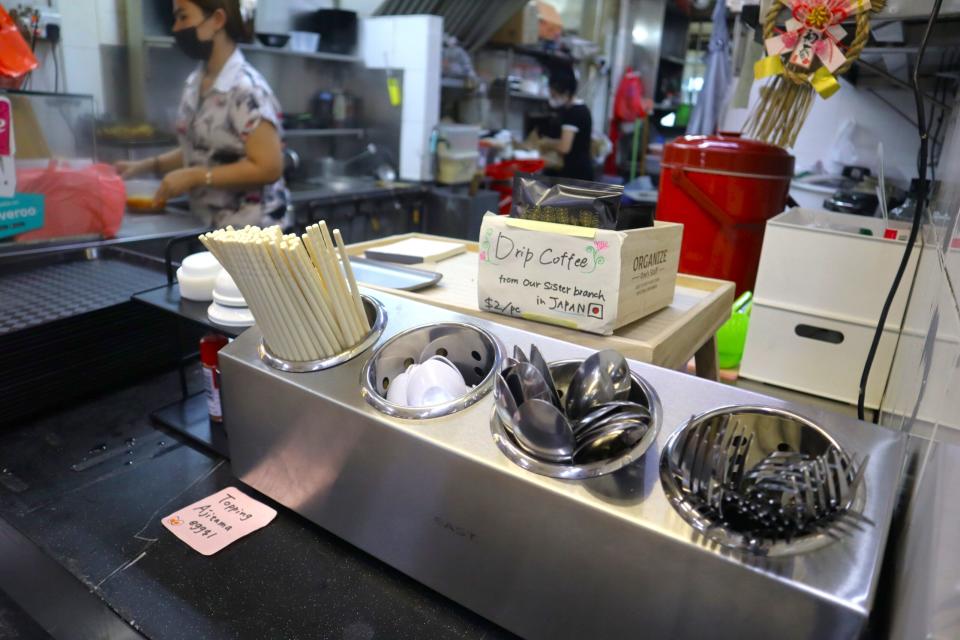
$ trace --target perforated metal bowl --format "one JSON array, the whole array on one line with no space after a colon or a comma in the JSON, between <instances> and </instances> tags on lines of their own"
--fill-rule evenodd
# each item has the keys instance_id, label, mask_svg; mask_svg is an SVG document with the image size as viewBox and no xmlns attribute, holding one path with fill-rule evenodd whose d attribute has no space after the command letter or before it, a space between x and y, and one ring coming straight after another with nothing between
<instances>
[{"instance_id":1,"label":"perforated metal bowl","mask_svg":"<svg viewBox=\"0 0 960 640\"><path fill-rule=\"evenodd\" d=\"M491 430L495 443L507 457L522 468L535 473L556 478L577 480L597 477L615 472L639 460L656 440L661 420L661 411L659 399L651 385L636 373L631 372L632 385L629 399L646 407L651 415L650 426L639 440L627 447L613 448L590 461L579 464L570 463L548 462L530 455L516 440L513 435L494 410L490 419ZM572 379L582 360L565 360L549 363L550 370L562 401Z\"/></svg>"},{"instance_id":2,"label":"perforated metal bowl","mask_svg":"<svg viewBox=\"0 0 960 640\"><path fill-rule=\"evenodd\" d=\"M500 369L504 349L493 335L477 326L465 323L438 323L411 328L392 337L375 351L363 369L361 380L363 395L368 403L387 415L409 419L424 419L440 417L460 411L476 403L492 389L495 372ZM435 355L444 356L457 367L469 389L465 395L445 403L423 407L409 407L390 402L385 398L390 382L412 364L417 364Z\"/></svg>"},{"instance_id":3,"label":"perforated metal bowl","mask_svg":"<svg viewBox=\"0 0 960 640\"><path fill-rule=\"evenodd\" d=\"M336 355L325 359L306 361L294 361L283 359L271 352L265 340L261 340L258 352L261 359L267 365L284 372L302 373L319 371L330 368L351 360L372 347L379 339L386 325L387 319L386 311L381 303L373 297L361 294L361 298L366 316L371 328L361 341L352 347Z\"/></svg>"},{"instance_id":4,"label":"perforated metal bowl","mask_svg":"<svg viewBox=\"0 0 960 640\"><path fill-rule=\"evenodd\" d=\"M759 539L719 522L715 512L704 502L702 494L691 490L689 479L694 470L698 447L707 447L711 437L735 425L743 429L743 438L753 437L741 461L745 468L751 469L772 452L794 452L816 457L826 453L831 447L844 451L840 444L815 423L795 413L772 407L744 405L719 408L693 417L670 437L661 457L660 474L666 495L681 516L700 533L723 546L771 556L795 554L819 548L838 539L838 535L825 531L781 539ZM865 500L865 488L861 484L851 497L846 511L859 512Z\"/></svg>"}]
</instances>

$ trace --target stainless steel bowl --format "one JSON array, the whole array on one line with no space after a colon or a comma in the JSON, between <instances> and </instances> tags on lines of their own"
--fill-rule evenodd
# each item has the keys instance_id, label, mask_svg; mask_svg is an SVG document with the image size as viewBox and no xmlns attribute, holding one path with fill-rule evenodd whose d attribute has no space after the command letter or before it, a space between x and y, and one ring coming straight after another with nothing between
<instances>
[{"instance_id":1,"label":"stainless steel bowl","mask_svg":"<svg viewBox=\"0 0 960 640\"><path fill-rule=\"evenodd\" d=\"M749 551L769 556L788 555L809 551L834 542L838 536L822 532L785 539L757 541L716 521L709 508L704 504L701 496L689 490L687 478L691 473L691 452L695 451L704 434L714 434L725 425L736 425L751 442L743 457L744 468L751 469L772 452L794 452L816 457L826 453L832 446L843 452L840 444L815 423L797 414L773 407L746 405L737 405L718 408L693 417L670 436L662 454L660 469L660 477L667 497L678 512L695 530L724 547ZM861 484L852 498L848 510L855 513L860 511L865 500L865 489Z\"/></svg>"},{"instance_id":2,"label":"stainless steel bowl","mask_svg":"<svg viewBox=\"0 0 960 640\"><path fill-rule=\"evenodd\" d=\"M650 427L638 441L628 448L612 450L608 456L580 464L549 462L533 457L517 443L513 435L493 410L490 422L491 430L495 443L508 458L524 469L542 475L562 479L579 480L601 476L615 472L641 459L656 439L661 421L661 410L659 398L648 382L631 371L632 384L629 399L648 408L651 415ZM549 367L562 402L574 374L583 360L565 360L550 363Z\"/></svg>"},{"instance_id":3,"label":"stainless steel bowl","mask_svg":"<svg viewBox=\"0 0 960 640\"><path fill-rule=\"evenodd\" d=\"M286 372L298 373L315 372L336 366L352 359L371 348L379 339L382 334L387 322L387 314L382 304L374 298L361 293L361 298L366 316L371 328L361 341L352 347L336 355L324 359L308 361L292 361L284 359L272 353L263 339L259 346L259 355L262 361L273 368Z\"/></svg>"},{"instance_id":4,"label":"stainless steel bowl","mask_svg":"<svg viewBox=\"0 0 960 640\"><path fill-rule=\"evenodd\" d=\"M492 389L495 373L499 370L503 356L503 347L492 334L474 325L463 323L440 323L414 327L392 337L376 350L365 365L361 375L362 393L369 404L387 415L408 419L427 419L449 415L473 405ZM447 403L422 407L408 407L390 402L386 399L387 389L392 379L406 370L409 365L418 363L434 355L444 356L456 366L470 389L466 394Z\"/></svg>"}]
</instances>

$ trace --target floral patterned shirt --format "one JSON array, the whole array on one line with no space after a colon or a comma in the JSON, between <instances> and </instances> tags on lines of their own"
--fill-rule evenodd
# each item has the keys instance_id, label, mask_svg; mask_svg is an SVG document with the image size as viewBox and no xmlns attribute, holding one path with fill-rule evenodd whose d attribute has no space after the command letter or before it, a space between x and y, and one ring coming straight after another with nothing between
<instances>
[{"instance_id":1,"label":"floral patterned shirt","mask_svg":"<svg viewBox=\"0 0 960 640\"><path fill-rule=\"evenodd\" d=\"M201 97L202 66L187 78L179 107L176 128L186 167L212 167L234 163L244 157L246 137L263 121L271 122L282 137L281 109L271 89L259 72L248 63L240 50L236 49L221 70L209 91ZM264 225L282 223L290 197L282 178L277 182L250 190L235 190L202 186L190 191L191 210L215 226L255 224Z\"/></svg>"}]
</instances>

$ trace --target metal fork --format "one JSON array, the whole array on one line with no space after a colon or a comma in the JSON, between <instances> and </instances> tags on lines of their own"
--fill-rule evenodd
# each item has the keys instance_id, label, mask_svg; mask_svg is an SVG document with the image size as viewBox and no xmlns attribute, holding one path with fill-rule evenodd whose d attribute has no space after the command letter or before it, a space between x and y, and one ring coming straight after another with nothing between
<instances>
[{"instance_id":1,"label":"metal fork","mask_svg":"<svg viewBox=\"0 0 960 640\"><path fill-rule=\"evenodd\" d=\"M751 448L754 437L754 433L750 433L745 439L741 431L738 441L733 446L733 451L734 455L730 456L732 461L728 475L729 483L740 491L742 488L743 481L746 471L746 466L747 456Z\"/></svg>"},{"instance_id":2,"label":"metal fork","mask_svg":"<svg viewBox=\"0 0 960 640\"><path fill-rule=\"evenodd\" d=\"M703 482L705 478L705 471L709 471L709 467L708 460L715 444L717 430L713 428L713 421L703 423L701 432L690 471L691 481L691 490L694 495L701 496Z\"/></svg>"},{"instance_id":3,"label":"metal fork","mask_svg":"<svg viewBox=\"0 0 960 640\"><path fill-rule=\"evenodd\" d=\"M688 453L692 450L695 456L696 444L700 443L698 435L703 425L698 425L696 428L687 430L685 433L681 434L682 440L678 447L678 453L676 457L676 465L683 488L689 492L691 489L691 477L689 471L692 465L687 466ZM691 416L692 421L695 416Z\"/></svg>"},{"instance_id":4,"label":"metal fork","mask_svg":"<svg viewBox=\"0 0 960 640\"><path fill-rule=\"evenodd\" d=\"M707 483L707 489L706 502L709 507L719 509L722 502L729 465L729 456L733 439L743 431L742 425L735 421L733 425L730 424L731 415L725 415L721 428L720 440L715 443Z\"/></svg>"}]
</instances>

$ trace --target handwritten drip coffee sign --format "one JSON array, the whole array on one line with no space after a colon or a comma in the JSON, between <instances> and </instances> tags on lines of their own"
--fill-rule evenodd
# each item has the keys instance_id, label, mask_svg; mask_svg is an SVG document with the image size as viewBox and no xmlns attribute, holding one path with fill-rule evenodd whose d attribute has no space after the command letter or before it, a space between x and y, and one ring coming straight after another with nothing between
<instances>
[{"instance_id":1,"label":"handwritten drip coffee sign","mask_svg":"<svg viewBox=\"0 0 960 640\"><path fill-rule=\"evenodd\" d=\"M481 310L553 324L601 334L611 334L614 329L669 305L672 300L678 263L682 226L659 222L655 227L625 231L593 229L486 215L482 225L479 246L478 305Z\"/></svg>"},{"instance_id":2,"label":"handwritten drip coffee sign","mask_svg":"<svg viewBox=\"0 0 960 640\"><path fill-rule=\"evenodd\" d=\"M253 499L231 486L213 495L198 501L162 519L163 526L195 550L204 555L212 555L240 538L269 524L277 514L275 510Z\"/></svg>"}]
</instances>

